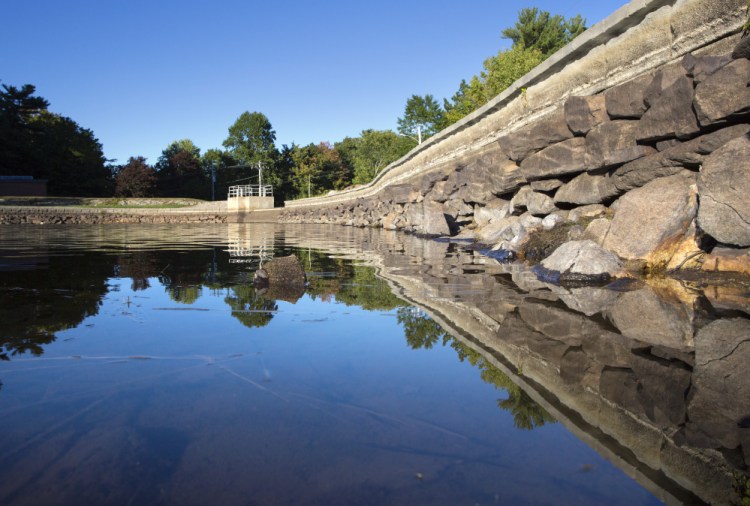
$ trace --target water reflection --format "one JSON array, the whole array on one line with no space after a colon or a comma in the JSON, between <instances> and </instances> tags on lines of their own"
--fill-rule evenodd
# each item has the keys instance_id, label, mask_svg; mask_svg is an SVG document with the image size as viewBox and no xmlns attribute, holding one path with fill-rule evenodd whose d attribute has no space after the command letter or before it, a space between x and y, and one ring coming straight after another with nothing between
<instances>
[{"instance_id":1,"label":"water reflection","mask_svg":"<svg viewBox=\"0 0 750 506\"><path fill-rule=\"evenodd\" d=\"M475 502L556 502L649 501L613 478L593 484L576 475L551 485L565 471L545 469L545 453L575 454L579 450L547 444L525 464L498 459L490 425L470 428L466 408L450 408L447 384L428 395L406 372L424 366L383 352L392 325L401 329L401 342L420 360L451 354L489 386L493 405L508 413L518 441L565 428L666 503L728 503L741 501L750 452L750 325L747 292L740 286L708 286L691 281L653 280L609 287L565 289L539 282L524 266L502 264L463 247L382 231L335 227L236 225L217 227L8 228L0 237L4 269L0 274L0 358L25 367L28 356L38 356L38 367L75 362L90 377L78 378L68 366L58 365L72 387L57 399L65 384L43 387L34 403L67 415L88 438L103 428L79 426L90 411L103 421L124 418L122 427L106 436L106 446L129 462L145 462L142 468L119 467L112 483L144 482L142 489L118 497L145 503L159 503L158 487L184 487L199 474L197 440L222 447L210 460L230 476L231 442L217 434L231 434L239 442L248 436L233 432L232 424L263 418L252 430L282 444L265 453L262 437L244 448L277 472L260 473L268 483L249 494L263 503L295 503L293 496L272 497L283 482L278 469L292 470L290 490L303 491L321 457L337 462L326 478L316 477L316 488L363 465L369 476L315 495L317 502L408 503L458 503L471 496ZM309 283L304 292L260 291L252 283L253 271L272 258L293 253L304 263ZM393 454L414 463L409 479L430 469L453 487L425 497L417 486L385 472ZM6 378L24 374L21 366L0 371L7 384L0 392L1 420L26 423L17 413L29 409ZM68 439L40 421L35 427L43 442L78 449L60 455L102 463L96 451ZM0 439L0 461L10 461L31 448L37 437L26 433L23 445ZM541 497L511 484L505 492L496 492L497 469L532 488L547 487ZM96 336L75 360L57 340L84 340L87 325ZM97 377L119 408L71 384L87 384ZM305 427L287 427L280 421L298 417L299 408L326 415L304 419ZM460 373L442 361L439 369L425 372L433 383ZM181 425L155 405L208 425L201 430ZM333 447L352 440L344 461L320 442L329 438ZM15 487L3 486L0 474L0 498L28 497ZM348 438L363 426L376 435L365 441ZM603 468L588 457L577 468L582 472ZM351 351L356 360L339 364L331 358ZM395 438L388 426L413 435L414 440ZM138 369L118 373L104 364L122 364ZM458 461L472 463L472 476L456 468ZM242 325L243 333L233 332L222 315ZM253 394L233 391L231 380L247 386ZM325 437L313 429L333 426L338 430ZM285 467L297 457L312 467ZM250 457L241 456L234 464L247 470ZM346 313L366 309L353 324ZM402 392L394 397L382 393L387 385ZM334 347L326 348L329 335L341 336ZM365 336L369 349L351 348ZM186 398L199 400L196 408L181 404ZM300 457L289 442L310 452ZM390 409L403 401L408 413ZM102 342L120 331L120 341ZM139 337L137 328L154 329ZM527 475L537 471L538 484ZM238 407L231 395L244 399ZM211 335L210 348L201 339Z\"/></svg>"}]
</instances>

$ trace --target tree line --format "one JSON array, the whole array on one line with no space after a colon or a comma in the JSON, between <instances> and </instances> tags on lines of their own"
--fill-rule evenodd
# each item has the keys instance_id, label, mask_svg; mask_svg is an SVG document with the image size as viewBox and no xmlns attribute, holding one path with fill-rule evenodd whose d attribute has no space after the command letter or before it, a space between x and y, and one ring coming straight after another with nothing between
<instances>
[{"instance_id":1,"label":"tree line","mask_svg":"<svg viewBox=\"0 0 750 506\"><path fill-rule=\"evenodd\" d=\"M371 181L383 168L406 154L418 144L482 106L585 30L585 20L579 15L568 19L536 8L521 9L516 24L502 31L502 36L512 41L511 47L487 58L478 74L461 81L455 94L439 103L432 94L410 96L407 100L396 131L365 129L358 136L345 138L333 144L326 142L276 147L276 134L269 119L261 112L243 112L230 127L222 149L212 148L203 152L189 139L176 140L167 146L152 166L141 156L132 156L123 164L110 163L103 155L102 147L92 131L81 127L71 119L48 111L48 101L35 95L34 85L18 87L3 85L0 91L0 175L27 175L49 180L48 193L61 196L180 197L224 200L230 185L257 183L259 165L263 167L263 183L274 185L274 195L278 206L285 200L318 195Z\"/></svg>"}]
</instances>

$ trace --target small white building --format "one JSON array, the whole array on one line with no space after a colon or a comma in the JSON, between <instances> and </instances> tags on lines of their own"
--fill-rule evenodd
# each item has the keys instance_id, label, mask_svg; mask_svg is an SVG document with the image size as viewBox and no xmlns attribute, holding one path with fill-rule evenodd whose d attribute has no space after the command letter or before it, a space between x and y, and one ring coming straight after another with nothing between
<instances>
[{"instance_id":1,"label":"small white building","mask_svg":"<svg viewBox=\"0 0 750 506\"><path fill-rule=\"evenodd\" d=\"M229 187L227 206L228 211L232 212L241 212L262 209L270 209L274 208L274 201L272 185L238 185Z\"/></svg>"}]
</instances>

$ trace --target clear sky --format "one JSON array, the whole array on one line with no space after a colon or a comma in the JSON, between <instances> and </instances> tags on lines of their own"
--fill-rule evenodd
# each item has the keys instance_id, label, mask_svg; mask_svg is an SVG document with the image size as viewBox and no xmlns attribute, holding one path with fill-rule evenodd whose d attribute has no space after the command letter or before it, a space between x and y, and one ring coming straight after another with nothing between
<instances>
[{"instance_id":1,"label":"clear sky","mask_svg":"<svg viewBox=\"0 0 750 506\"><path fill-rule=\"evenodd\" d=\"M38 94L50 101L50 110L69 117L96 134L108 158L124 163L129 156L143 155L153 164L163 149L174 140L188 138L203 150L220 147L229 127L243 111L260 111L268 117L277 133L277 145L340 140L367 128L394 129L409 95L431 93L439 100L453 95L461 80L480 72L483 60L510 45L500 36L501 30L514 24L521 7L535 7L568 17L581 13L590 27L626 4L626 0L571 1L567 0L441 0L316 1L69 0L3 1L0 23L0 82L10 85L34 84Z\"/></svg>"}]
</instances>

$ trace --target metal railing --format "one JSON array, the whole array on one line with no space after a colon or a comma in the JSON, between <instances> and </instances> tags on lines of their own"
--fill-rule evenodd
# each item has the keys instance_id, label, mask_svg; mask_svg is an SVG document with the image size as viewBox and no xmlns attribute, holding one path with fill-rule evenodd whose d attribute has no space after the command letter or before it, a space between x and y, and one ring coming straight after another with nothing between
<instances>
[{"instance_id":1,"label":"metal railing","mask_svg":"<svg viewBox=\"0 0 750 506\"><path fill-rule=\"evenodd\" d=\"M228 198L246 197L273 197L273 190L272 185L236 185L229 187Z\"/></svg>"}]
</instances>

